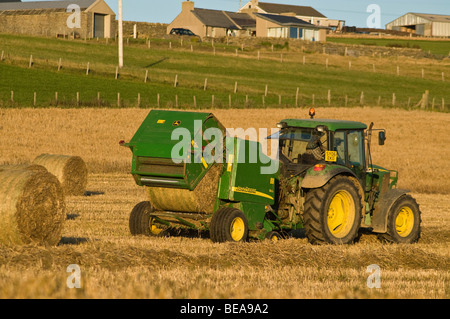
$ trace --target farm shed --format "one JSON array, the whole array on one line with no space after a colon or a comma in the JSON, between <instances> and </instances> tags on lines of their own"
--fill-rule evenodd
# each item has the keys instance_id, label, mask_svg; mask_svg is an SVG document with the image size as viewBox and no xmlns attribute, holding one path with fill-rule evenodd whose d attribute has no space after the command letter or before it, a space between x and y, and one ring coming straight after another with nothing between
<instances>
[{"instance_id":1,"label":"farm shed","mask_svg":"<svg viewBox=\"0 0 450 319\"><path fill-rule=\"evenodd\" d=\"M203 38L206 37L223 37L228 35L237 36L249 35L256 27L255 20L248 14L230 12L219 10L215 10L196 8L193 1L184 1L182 4L182 11L169 25L167 29L168 35L173 28L182 28L191 30L195 34Z\"/></svg>"},{"instance_id":2,"label":"farm shed","mask_svg":"<svg viewBox=\"0 0 450 319\"><path fill-rule=\"evenodd\" d=\"M0 2L0 32L7 33L14 33L34 35L57 36L66 36L70 35L82 37L92 37L107 38L114 37L116 32L115 14L104 0L72 0L68 1L44 1L22 2Z\"/></svg>"},{"instance_id":3,"label":"farm shed","mask_svg":"<svg viewBox=\"0 0 450 319\"><path fill-rule=\"evenodd\" d=\"M341 31L346 22L342 20L330 19L315 9L309 6L290 5L273 3L261 2L257 0L253 0L246 3L239 11L243 13L255 13L277 15L288 15L296 17L296 18L317 26L327 27L336 31Z\"/></svg>"},{"instance_id":4,"label":"farm shed","mask_svg":"<svg viewBox=\"0 0 450 319\"><path fill-rule=\"evenodd\" d=\"M326 32L328 28L317 26L297 18L293 16L279 15L265 14L255 13L257 28L257 36L262 37L287 38L313 41L326 42Z\"/></svg>"},{"instance_id":5,"label":"farm shed","mask_svg":"<svg viewBox=\"0 0 450 319\"><path fill-rule=\"evenodd\" d=\"M430 37L450 37L450 15L427 14L417 13L408 13L385 25L386 29L390 30L408 32L418 35Z\"/></svg>"}]
</instances>

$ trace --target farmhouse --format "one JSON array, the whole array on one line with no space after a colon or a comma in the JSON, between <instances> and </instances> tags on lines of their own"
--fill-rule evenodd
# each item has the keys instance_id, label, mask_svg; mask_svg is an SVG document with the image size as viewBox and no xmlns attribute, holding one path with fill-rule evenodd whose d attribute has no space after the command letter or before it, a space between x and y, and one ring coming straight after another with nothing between
<instances>
[{"instance_id":1,"label":"farmhouse","mask_svg":"<svg viewBox=\"0 0 450 319\"><path fill-rule=\"evenodd\" d=\"M303 40L316 41L326 41L326 34L329 28L324 26L325 22L320 23L313 17L320 17L324 22L329 20L311 7L287 6L281 7L285 9L275 10L277 13L271 13L252 7L243 8L237 13L225 11L195 8L194 2L189 0L182 3L182 11L167 28L167 34L174 28L181 28L188 29L200 37L213 37L236 36L241 37L245 36L291 38ZM299 14L310 14L308 21L299 18ZM262 6L268 10L277 6L269 7ZM255 5L259 1L251 1ZM297 12L291 12L293 8Z\"/></svg>"},{"instance_id":2,"label":"farmhouse","mask_svg":"<svg viewBox=\"0 0 450 319\"><path fill-rule=\"evenodd\" d=\"M316 26L310 23L304 21L293 16L267 14L255 13L257 29L257 36L263 36L281 38L288 38L312 41L326 41L326 33L328 28Z\"/></svg>"},{"instance_id":3,"label":"farmhouse","mask_svg":"<svg viewBox=\"0 0 450 319\"><path fill-rule=\"evenodd\" d=\"M251 0L244 5L239 11L240 12L251 13L256 12L261 14L282 15L287 15L292 16L316 26L327 27L335 31L341 31L345 24L345 21L342 20L330 19L315 9L309 6L290 5L261 2L257 0Z\"/></svg>"},{"instance_id":4,"label":"farmhouse","mask_svg":"<svg viewBox=\"0 0 450 319\"><path fill-rule=\"evenodd\" d=\"M433 37L450 37L450 15L427 14L419 13L408 13L385 25L387 30L401 31L422 36Z\"/></svg>"},{"instance_id":5,"label":"farmhouse","mask_svg":"<svg viewBox=\"0 0 450 319\"><path fill-rule=\"evenodd\" d=\"M169 25L167 29L168 35L173 28L183 28L191 30L192 32L201 37L212 37L239 36L250 35L256 28L256 22L250 15L243 13L236 13L218 10L203 9L197 8L196 9L193 1L184 1L182 4L182 11Z\"/></svg>"},{"instance_id":6,"label":"farmhouse","mask_svg":"<svg viewBox=\"0 0 450 319\"><path fill-rule=\"evenodd\" d=\"M0 32L7 33L14 33L34 35L57 36L62 36L71 35L75 37L90 37L107 38L114 37L116 32L115 14L104 0L72 0L68 1L42 1L22 2L18 1L12 2L0 2Z\"/></svg>"}]
</instances>

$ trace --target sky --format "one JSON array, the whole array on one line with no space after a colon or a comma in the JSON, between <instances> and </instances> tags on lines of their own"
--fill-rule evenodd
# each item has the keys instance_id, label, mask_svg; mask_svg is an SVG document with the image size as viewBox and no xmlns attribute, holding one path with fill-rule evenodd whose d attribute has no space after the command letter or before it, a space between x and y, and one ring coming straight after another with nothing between
<instances>
[{"instance_id":1,"label":"sky","mask_svg":"<svg viewBox=\"0 0 450 319\"><path fill-rule=\"evenodd\" d=\"M368 27L368 18L369 24L374 22L372 14L376 11L368 11L368 7L373 4L377 5L380 11L380 24L382 28L388 23L409 12L437 14L443 14L450 15L450 0L337 0L265 0L261 2L311 6L329 18L336 19L345 20L347 26ZM181 11L181 3L185 0L123 0L123 8L124 20L131 21L162 23L170 23ZM201 8L231 11L238 11L240 1L243 5L249 0L194 0L196 7ZM106 0L109 6L117 13L118 11L118 0Z\"/></svg>"}]
</instances>

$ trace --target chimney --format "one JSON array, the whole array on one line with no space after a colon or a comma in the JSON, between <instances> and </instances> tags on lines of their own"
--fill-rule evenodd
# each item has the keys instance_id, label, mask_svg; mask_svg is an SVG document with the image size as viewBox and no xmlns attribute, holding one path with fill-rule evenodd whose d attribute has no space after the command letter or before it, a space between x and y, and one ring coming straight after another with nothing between
<instances>
[{"instance_id":1,"label":"chimney","mask_svg":"<svg viewBox=\"0 0 450 319\"><path fill-rule=\"evenodd\" d=\"M182 11L185 12L189 12L193 10L194 10L194 2L192 1L187 0L182 3Z\"/></svg>"}]
</instances>

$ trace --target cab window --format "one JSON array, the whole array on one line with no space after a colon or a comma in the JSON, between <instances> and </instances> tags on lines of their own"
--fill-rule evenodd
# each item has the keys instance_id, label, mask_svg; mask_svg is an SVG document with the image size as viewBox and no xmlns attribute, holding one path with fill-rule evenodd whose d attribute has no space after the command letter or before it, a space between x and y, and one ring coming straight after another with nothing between
<instances>
[{"instance_id":1,"label":"cab window","mask_svg":"<svg viewBox=\"0 0 450 319\"><path fill-rule=\"evenodd\" d=\"M361 131L350 131L347 135L348 147L348 151L349 163L350 165L358 167L363 166L364 160L364 145L363 140L364 142L363 136Z\"/></svg>"},{"instance_id":2,"label":"cab window","mask_svg":"<svg viewBox=\"0 0 450 319\"><path fill-rule=\"evenodd\" d=\"M343 165L349 165L357 167L361 167L364 166L364 139L362 131L336 131L334 134L333 146L333 150L337 152L337 163ZM349 154L347 159L346 154Z\"/></svg>"}]
</instances>

